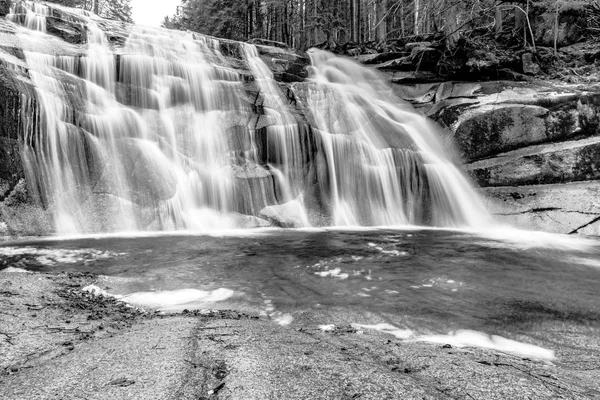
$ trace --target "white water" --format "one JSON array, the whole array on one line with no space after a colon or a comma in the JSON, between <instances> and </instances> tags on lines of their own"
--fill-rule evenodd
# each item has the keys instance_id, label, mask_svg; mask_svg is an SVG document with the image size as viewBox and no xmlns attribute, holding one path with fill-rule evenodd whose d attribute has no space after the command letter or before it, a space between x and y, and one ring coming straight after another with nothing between
<instances>
[{"instance_id":1,"label":"white water","mask_svg":"<svg viewBox=\"0 0 600 400\"><path fill-rule=\"evenodd\" d=\"M37 92L37 108L27 102L28 123L24 125L24 164L30 189L53 213L57 233L67 235L100 232L162 231L185 230L201 231L260 226L265 222L254 217L284 213L298 226L324 225L349 226L425 225L447 227L483 227L490 221L479 199L458 169L450 162L432 124L391 94L391 90L377 74L348 60L320 51L312 51L313 73L309 83L294 86L296 105L292 103L253 45L227 43L240 53L233 58L224 55L221 41L197 34L133 26L124 47L116 47L109 42L97 16L74 9L23 1L13 9L9 19L21 25L19 37L26 45L25 57ZM64 18L86 24L87 49L83 55L59 56L38 49L56 45L57 40L44 32L53 7L59 9ZM261 214L268 206L286 206ZM307 122L297 115L306 114Z\"/></svg>"},{"instance_id":2,"label":"white water","mask_svg":"<svg viewBox=\"0 0 600 400\"><path fill-rule=\"evenodd\" d=\"M333 219L335 225L410 225L421 224L425 221L434 226L458 226L483 227L489 223L485 208L462 174L450 161L433 125L394 95L378 74L349 60L318 50L310 51L313 67L312 85L308 90L308 105L320 134L322 151L325 155L330 182Z\"/></svg>"}]
</instances>

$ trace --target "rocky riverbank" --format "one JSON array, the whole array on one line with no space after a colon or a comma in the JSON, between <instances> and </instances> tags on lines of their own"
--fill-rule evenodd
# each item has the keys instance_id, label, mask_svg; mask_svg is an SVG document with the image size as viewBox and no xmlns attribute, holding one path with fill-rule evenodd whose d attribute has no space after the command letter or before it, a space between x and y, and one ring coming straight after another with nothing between
<instances>
[{"instance_id":1,"label":"rocky riverbank","mask_svg":"<svg viewBox=\"0 0 600 400\"><path fill-rule=\"evenodd\" d=\"M111 285L110 278L77 274L42 274L8 270L0 271L0 392L3 398L14 400L38 398L51 399L306 399L439 399L470 398L474 399L593 398L600 396L600 351L593 328L582 325L564 325L555 361L543 362L491 350L401 340L389 334L347 326L337 326L327 332L317 325L312 312L294 315L295 323L285 328L266 318L225 310L200 310L168 315L134 309L109 298L96 297L81 290L87 284Z\"/></svg>"}]
</instances>

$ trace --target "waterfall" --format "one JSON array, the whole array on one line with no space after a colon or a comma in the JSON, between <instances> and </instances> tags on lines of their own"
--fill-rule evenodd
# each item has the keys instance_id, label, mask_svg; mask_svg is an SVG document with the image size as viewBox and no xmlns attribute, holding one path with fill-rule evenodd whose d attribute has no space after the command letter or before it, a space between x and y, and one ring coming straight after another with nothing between
<instances>
[{"instance_id":1,"label":"waterfall","mask_svg":"<svg viewBox=\"0 0 600 400\"><path fill-rule=\"evenodd\" d=\"M302 89L314 124L318 132L320 149L325 161L323 168L327 169L328 182L322 182L322 192L330 192L332 218L335 225L389 225L424 224L436 226L482 226L489 222L486 210L468 182L446 155L452 150L442 144L435 126L392 93L391 87L373 70L327 52L314 49L310 52L312 63L312 84Z\"/></svg>"},{"instance_id":2,"label":"waterfall","mask_svg":"<svg viewBox=\"0 0 600 400\"><path fill-rule=\"evenodd\" d=\"M488 222L487 213L467 181L449 159L433 125L392 94L391 88L372 70L322 51L311 51L311 76L307 81L291 85L278 82L254 45L215 39L190 32L130 26L126 42L117 47L108 39L102 20L93 14L64 7L26 1L18 2L7 19L20 26L18 33L36 92L37 121L24 124L22 156L29 189L53 215L58 234L123 231L168 230L205 230L266 225L263 218L292 212L295 226L326 225L394 225L479 226ZM72 48L63 55L43 48L56 46L57 38L46 33L46 20L54 7L70 20L85 26L85 46Z\"/></svg>"}]
</instances>

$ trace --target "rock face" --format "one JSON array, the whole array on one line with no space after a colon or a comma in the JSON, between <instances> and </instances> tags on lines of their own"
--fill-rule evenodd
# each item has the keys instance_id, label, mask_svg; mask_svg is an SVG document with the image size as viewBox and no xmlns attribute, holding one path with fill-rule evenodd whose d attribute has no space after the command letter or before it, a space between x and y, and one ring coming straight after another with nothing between
<instances>
[{"instance_id":1,"label":"rock face","mask_svg":"<svg viewBox=\"0 0 600 400\"><path fill-rule=\"evenodd\" d=\"M488 207L498 220L524 228L560 233L600 235L600 86L555 85L548 83L483 82L477 83L445 82L396 87L397 91L405 98L441 124L455 141L459 155L475 183L482 187L481 193L487 197Z\"/></svg>"}]
</instances>

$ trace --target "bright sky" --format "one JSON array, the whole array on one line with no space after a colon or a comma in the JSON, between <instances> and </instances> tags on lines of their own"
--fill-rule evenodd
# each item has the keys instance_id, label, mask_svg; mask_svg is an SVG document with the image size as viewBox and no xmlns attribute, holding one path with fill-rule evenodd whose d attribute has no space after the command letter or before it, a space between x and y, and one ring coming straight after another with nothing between
<instances>
[{"instance_id":1,"label":"bright sky","mask_svg":"<svg viewBox=\"0 0 600 400\"><path fill-rule=\"evenodd\" d=\"M131 4L132 6L132 14L135 24L159 27L165 16L172 16L175 12L177 6L180 5L181 0L132 0Z\"/></svg>"}]
</instances>

